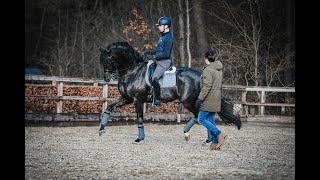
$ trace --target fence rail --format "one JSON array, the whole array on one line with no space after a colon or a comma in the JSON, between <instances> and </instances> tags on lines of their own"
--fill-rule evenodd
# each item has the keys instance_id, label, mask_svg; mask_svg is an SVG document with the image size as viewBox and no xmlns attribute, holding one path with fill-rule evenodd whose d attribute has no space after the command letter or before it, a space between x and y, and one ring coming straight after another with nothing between
<instances>
[{"instance_id":1,"label":"fence rail","mask_svg":"<svg viewBox=\"0 0 320 180\"><path fill-rule=\"evenodd\" d=\"M107 83L103 80L99 79L88 79L82 78L64 77L54 76L32 75L25 75L25 83L32 83L37 82L50 83L53 85L57 86L58 91L56 96L40 95L25 95L25 99L33 99L31 98L40 99L52 99L57 101L57 114L62 113L62 104L64 100L95 100L103 102L102 108L102 112L106 109L107 105L107 100L113 100L116 98L108 98L108 86L110 85L114 86L119 83L116 81L112 81ZM264 115L264 110L265 106L270 106L281 107L281 111L285 111L285 107L295 107L295 103L266 103L266 92L295 93L295 87L255 87L251 86L229 85L223 85L223 90L235 90L241 92L241 102L239 102L242 109L241 114L242 117L248 117L248 106L257 106L260 108L259 115ZM65 83L70 83L91 84L94 86L102 85L103 89L101 97L94 97L72 96L63 96L63 87ZM260 102L247 102L247 92L251 91L260 92L261 94L260 98ZM179 104L178 113L178 123L180 120L181 109L181 104ZM144 104L144 112L146 107ZM178 103L180 101L173 101Z\"/></svg>"}]
</instances>

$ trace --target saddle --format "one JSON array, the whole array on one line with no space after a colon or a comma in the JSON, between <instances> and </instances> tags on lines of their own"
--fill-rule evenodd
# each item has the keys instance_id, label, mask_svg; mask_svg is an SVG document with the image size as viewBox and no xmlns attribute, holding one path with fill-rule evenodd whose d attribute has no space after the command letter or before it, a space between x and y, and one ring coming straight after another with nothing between
<instances>
[{"instance_id":1,"label":"saddle","mask_svg":"<svg viewBox=\"0 0 320 180\"><path fill-rule=\"evenodd\" d=\"M176 86L176 67L171 65L165 72L163 76L161 76L159 80L160 88L171 87ZM155 65L152 60L149 60L147 65L147 69L145 77L146 84L149 86L152 86L152 75L155 69Z\"/></svg>"}]
</instances>

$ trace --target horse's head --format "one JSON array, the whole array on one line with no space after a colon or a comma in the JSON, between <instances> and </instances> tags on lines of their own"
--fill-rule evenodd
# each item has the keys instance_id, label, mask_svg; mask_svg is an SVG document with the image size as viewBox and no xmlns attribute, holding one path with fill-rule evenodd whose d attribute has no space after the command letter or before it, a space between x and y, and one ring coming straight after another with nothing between
<instances>
[{"instance_id":1,"label":"horse's head","mask_svg":"<svg viewBox=\"0 0 320 180\"><path fill-rule=\"evenodd\" d=\"M111 52L111 50L107 48L108 49L102 48L100 48L101 53L100 56L100 64L102 64L104 69L104 80L107 82L114 78L114 74L116 69L115 69L111 59L112 59Z\"/></svg>"},{"instance_id":2,"label":"horse's head","mask_svg":"<svg viewBox=\"0 0 320 180\"><path fill-rule=\"evenodd\" d=\"M107 82L114 78L114 75L117 70L119 72L124 71L133 66L137 63L142 61L142 59L138 53L126 42L116 42L118 43L113 43L110 45L105 49L104 48L100 48L101 53L100 58L100 63L103 65L104 69L104 80Z\"/></svg>"}]
</instances>

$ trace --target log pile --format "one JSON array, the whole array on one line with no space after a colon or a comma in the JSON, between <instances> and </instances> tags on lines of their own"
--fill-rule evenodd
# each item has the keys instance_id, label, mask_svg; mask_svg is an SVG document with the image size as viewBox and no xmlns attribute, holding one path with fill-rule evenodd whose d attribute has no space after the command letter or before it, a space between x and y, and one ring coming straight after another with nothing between
<instances>
[{"instance_id":1,"label":"log pile","mask_svg":"<svg viewBox=\"0 0 320 180\"><path fill-rule=\"evenodd\" d=\"M101 113L103 101L83 100L63 100L63 113ZM56 100L46 99L33 99L25 98L25 113L56 113ZM73 96L96 97L102 97L102 86L91 86L69 85L64 85L63 90L63 96ZM57 86L53 85L43 84L25 84L25 95L36 95L57 96ZM162 103L161 106L157 107L147 104L147 113L153 113L176 114L178 111L178 103L168 102L170 103ZM134 113L135 109L134 104L129 104L119 108L115 108L112 112L123 113ZM108 86L108 98L119 98L120 94L117 87ZM189 113L184 107L182 113L189 114ZM112 101L108 101L109 105Z\"/></svg>"}]
</instances>

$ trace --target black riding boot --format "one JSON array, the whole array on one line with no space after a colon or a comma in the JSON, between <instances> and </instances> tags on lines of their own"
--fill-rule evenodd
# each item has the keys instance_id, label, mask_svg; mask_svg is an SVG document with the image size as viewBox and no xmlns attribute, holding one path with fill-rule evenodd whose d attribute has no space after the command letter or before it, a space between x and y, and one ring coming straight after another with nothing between
<instances>
[{"instance_id":1,"label":"black riding boot","mask_svg":"<svg viewBox=\"0 0 320 180\"><path fill-rule=\"evenodd\" d=\"M156 106L160 106L161 102L160 95L160 86L159 81L157 77L156 76L152 83L152 85L154 88L155 99L154 104Z\"/></svg>"},{"instance_id":2,"label":"black riding boot","mask_svg":"<svg viewBox=\"0 0 320 180\"><path fill-rule=\"evenodd\" d=\"M147 102L152 102L153 96L153 90L154 92L152 77L155 70L155 63L154 63L150 65L149 68L149 81L152 87L150 87L147 93L147 99L146 97Z\"/></svg>"},{"instance_id":3,"label":"black riding boot","mask_svg":"<svg viewBox=\"0 0 320 180\"><path fill-rule=\"evenodd\" d=\"M153 87L149 87L149 89L147 93L146 101L148 102L152 102L153 94Z\"/></svg>"}]
</instances>

